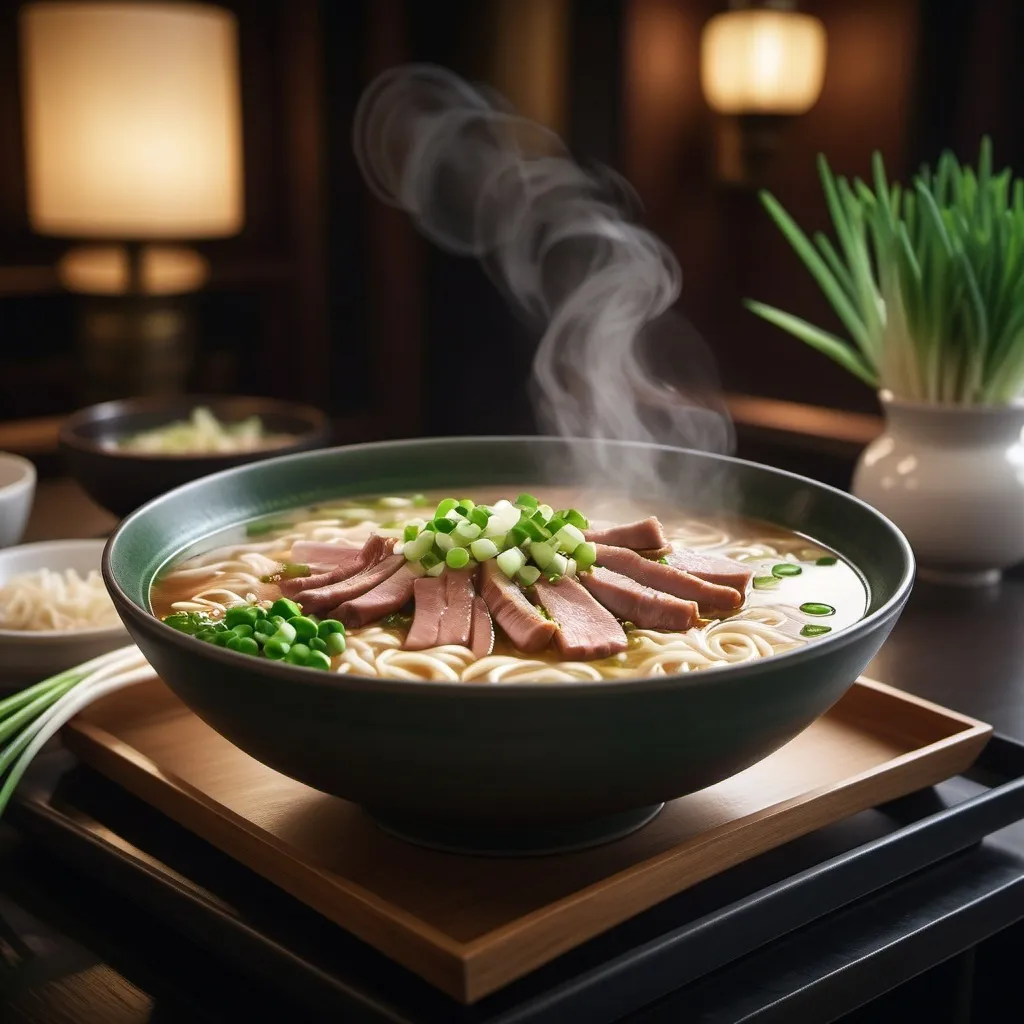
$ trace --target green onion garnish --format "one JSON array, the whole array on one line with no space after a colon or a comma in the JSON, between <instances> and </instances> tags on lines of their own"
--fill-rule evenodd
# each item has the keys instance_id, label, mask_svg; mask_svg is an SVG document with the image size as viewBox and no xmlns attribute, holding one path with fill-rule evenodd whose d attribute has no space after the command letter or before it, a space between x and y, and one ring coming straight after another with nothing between
<instances>
[{"instance_id":1,"label":"green onion garnish","mask_svg":"<svg viewBox=\"0 0 1024 1024\"><path fill-rule=\"evenodd\" d=\"M780 577L787 577L800 575L803 572L800 566L790 563L780 563L773 566L771 570L773 576Z\"/></svg>"},{"instance_id":2,"label":"green onion garnish","mask_svg":"<svg viewBox=\"0 0 1024 1024\"><path fill-rule=\"evenodd\" d=\"M435 511L434 518L436 520L442 519L459 504L455 498L446 498L439 503Z\"/></svg>"},{"instance_id":3,"label":"green onion garnish","mask_svg":"<svg viewBox=\"0 0 1024 1024\"><path fill-rule=\"evenodd\" d=\"M533 519L524 519L517 525L517 529L521 528L532 541L545 541L549 539L551 534L544 526Z\"/></svg>"},{"instance_id":4,"label":"green onion garnish","mask_svg":"<svg viewBox=\"0 0 1024 1024\"><path fill-rule=\"evenodd\" d=\"M820 624L805 624L800 631L800 635L806 637L816 637L826 634L831 631L832 627Z\"/></svg>"},{"instance_id":5,"label":"green onion garnish","mask_svg":"<svg viewBox=\"0 0 1024 1024\"><path fill-rule=\"evenodd\" d=\"M779 585L780 579L773 575L755 576L753 579L753 585L754 589L774 589Z\"/></svg>"},{"instance_id":6,"label":"green onion garnish","mask_svg":"<svg viewBox=\"0 0 1024 1024\"><path fill-rule=\"evenodd\" d=\"M518 524L507 531L505 542L507 547L518 547L522 545L524 541L528 540L530 535L523 524Z\"/></svg>"},{"instance_id":7,"label":"green onion garnish","mask_svg":"<svg viewBox=\"0 0 1024 1024\"><path fill-rule=\"evenodd\" d=\"M470 550L474 559L480 562L486 561L498 555L498 549L493 540L484 538L473 541L470 545Z\"/></svg>"},{"instance_id":8,"label":"green onion garnish","mask_svg":"<svg viewBox=\"0 0 1024 1024\"><path fill-rule=\"evenodd\" d=\"M429 504L426 495L421 493L417 493L412 496L411 501L414 507L424 507Z\"/></svg>"},{"instance_id":9,"label":"green onion garnish","mask_svg":"<svg viewBox=\"0 0 1024 1024\"><path fill-rule=\"evenodd\" d=\"M424 570L429 570L442 563L443 559L436 551L429 551L419 559L419 563Z\"/></svg>"},{"instance_id":10,"label":"green onion garnish","mask_svg":"<svg viewBox=\"0 0 1024 1024\"><path fill-rule=\"evenodd\" d=\"M484 508L477 506L469 511L467 518L470 522L478 526L482 529L487 526L487 522L490 517L490 512Z\"/></svg>"},{"instance_id":11,"label":"green onion garnish","mask_svg":"<svg viewBox=\"0 0 1024 1024\"><path fill-rule=\"evenodd\" d=\"M576 562L580 571L585 571L591 568L595 564L597 555L596 546L594 543L585 541L574 549L572 556Z\"/></svg>"},{"instance_id":12,"label":"green onion garnish","mask_svg":"<svg viewBox=\"0 0 1024 1024\"><path fill-rule=\"evenodd\" d=\"M470 558L469 553L465 548L459 547L454 547L446 553L446 564L453 569L461 569L468 565Z\"/></svg>"},{"instance_id":13,"label":"green onion garnish","mask_svg":"<svg viewBox=\"0 0 1024 1024\"><path fill-rule=\"evenodd\" d=\"M815 602L807 602L800 605L800 610L806 614L816 616L829 616L835 614L836 609L828 604Z\"/></svg>"},{"instance_id":14,"label":"green onion garnish","mask_svg":"<svg viewBox=\"0 0 1024 1024\"><path fill-rule=\"evenodd\" d=\"M536 566L530 565L525 565L517 574L519 581L525 586L531 586L539 579L541 572Z\"/></svg>"},{"instance_id":15,"label":"green onion garnish","mask_svg":"<svg viewBox=\"0 0 1024 1024\"><path fill-rule=\"evenodd\" d=\"M532 511L537 509L539 504L538 499L529 493L522 493L517 498L514 503L519 508Z\"/></svg>"},{"instance_id":16,"label":"green onion garnish","mask_svg":"<svg viewBox=\"0 0 1024 1024\"><path fill-rule=\"evenodd\" d=\"M533 562L542 569L546 568L557 553L555 545L551 542L537 542L530 545L530 556Z\"/></svg>"},{"instance_id":17,"label":"green onion garnish","mask_svg":"<svg viewBox=\"0 0 1024 1024\"><path fill-rule=\"evenodd\" d=\"M831 566L837 564L837 556L827 555L826 556L822 556L817 559L815 564L819 566Z\"/></svg>"},{"instance_id":18,"label":"green onion garnish","mask_svg":"<svg viewBox=\"0 0 1024 1024\"><path fill-rule=\"evenodd\" d=\"M498 554L496 560L498 566L507 577L514 578L519 571L525 565L526 559L522 551L517 547L512 547Z\"/></svg>"},{"instance_id":19,"label":"green onion garnish","mask_svg":"<svg viewBox=\"0 0 1024 1024\"><path fill-rule=\"evenodd\" d=\"M404 527L403 536L403 540L407 543L415 540L419 533L419 528L414 525L408 525Z\"/></svg>"},{"instance_id":20,"label":"green onion garnish","mask_svg":"<svg viewBox=\"0 0 1024 1024\"><path fill-rule=\"evenodd\" d=\"M585 530L589 528L590 524L588 519L575 509L568 509L564 515L564 517L568 523L580 530Z\"/></svg>"},{"instance_id":21,"label":"green onion garnish","mask_svg":"<svg viewBox=\"0 0 1024 1024\"><path fill-rule=\"evenodd\" d=\"M568 524L567 520L562 517L557 513L549 519L546 525L548 529L553 535L557 533Z\"/></svg>"},{"instance_id":22,"label":"green onion garnish","mask_svg":"<svg viewBox=\"0 0 1024 1024\"><path fill-rule=\"evenodd\" d=\"M431 524L430 524L436 533L441 534L450 534L455 528L457 524L456 521L444 517L434 518Z\"/></svg>"},{"instance_id":23,"label":"green onion garnish","mask_svg":"<svg viewBox=\"0 0 1024 1024\"><path fill-rule=\"evenodd\" d=\"M480 536L481 530L479 526L468 521L463 521L457 525L452 534L458 544L465 546Z\"/></svg>"},{"instance_id":24,"label":"green onion garnish","mask_svg":"<svg viewBox=\"0 0 1024 1024\"><path fill-rule=\"evenodd\" d=\"M419 560L430 551L433 546L436 535L434 532L425 529L422 533L406 544L403 549L403 553L407 560L415 562Z\"/></svg>"}]
</instances>

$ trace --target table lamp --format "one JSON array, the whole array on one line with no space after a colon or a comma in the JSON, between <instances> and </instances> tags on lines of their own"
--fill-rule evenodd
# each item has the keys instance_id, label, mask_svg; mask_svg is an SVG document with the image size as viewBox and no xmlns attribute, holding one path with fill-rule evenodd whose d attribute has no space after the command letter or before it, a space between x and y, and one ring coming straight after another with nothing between
<instances>
[{"instance_id":1,"label":"table lamp","mask_svg":"<svg viewBox=\"0 0 1024 1024\"><path fill-rule=\"evenodd\" d=\"M81 349L92 391L148 393L178 390L192 360L194 331L186 295L204 285L207 263L191 248L154 243L216 238L237 234L243 223L243 181L236 20L220 7L193 3L111 3L39 2L25 4L20 13L22 83L29 222L37 233L94 243L70 250L57 265L63 286L86 297L81 322Z\"/></svg>"}]
</instances>

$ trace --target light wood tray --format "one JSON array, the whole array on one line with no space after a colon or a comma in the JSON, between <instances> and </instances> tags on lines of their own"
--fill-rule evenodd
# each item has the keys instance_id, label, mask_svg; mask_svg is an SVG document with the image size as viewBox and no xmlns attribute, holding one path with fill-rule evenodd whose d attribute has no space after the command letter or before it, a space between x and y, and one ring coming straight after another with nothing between
<instances>
[{"instance_id":1,"label":"light wood tray","mask_svg":"<svg viewBox=\"0 0 1024 1024\"><path fill-rule=\"evenodd\" d=\"M870 680L860 680L830 712L768 759L725 782L670 803L651 824L622 840L581 852L521 860L464 857L416 848L381 832L355 805L320 793L272 771L238 749L195 717L162 683L143 684L113 695L89 708L65 729L65 741L81 758L178 822L456 999L470 1004L630 917L724 869L851 814L927 786L967 769L992 733L989 726Z\"/></svg>"}]
</instances>

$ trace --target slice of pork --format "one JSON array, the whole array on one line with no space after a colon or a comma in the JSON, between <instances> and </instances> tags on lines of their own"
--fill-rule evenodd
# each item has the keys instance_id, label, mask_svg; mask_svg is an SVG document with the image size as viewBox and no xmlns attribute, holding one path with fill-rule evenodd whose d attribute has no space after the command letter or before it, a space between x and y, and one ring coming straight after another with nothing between
<instances>
[{"instance_id":1,"label":"slice of pork","mask_svg":"<svg viewBox=\"0 0 1024 1024\"><path fill-rule=\"evenodd\" d=\"M404 564L377 586L345 602L332 610L331 617L337 618L350 628L358 628L399 610L408 603L413 596L415 582L419 578L401 554L390 557L400 559Z\"/></svg>"},{"instance_id":2,"label":"slice of pork","mask_svg":"<svg viewBox=\"0 0 1024 1024\"><path fill-rule=\"evenodd\" d=\"M664 548L668 543L660 522L655 516L646 519L601 529L589 529L583 532L587 541L617 546L639 551Z\"/></svg>"},{"instance_id":3,"label":"slice of pork","mask_svg":"<svg viewBox=\"0 0 1024 1024\"><path fill-rule=\"evenodd\" d=\"M579 575L580 582L597 601L621 619L630 621L640 628L671 631L685 631L695 624L700 615L697 604L648 587L628 577L601 566L595 566L592 570Z\"/></svg>"},{"instance_id":4,"label":"slice of pork","mask_svg":"<svg viewBox=\"0 0 1024 1024\"><path fill-rule=\"evenodd\" d=\"M528 653L536 652L547 646L556 631L556 625L546 618L526 597L516 583L509 579L497 565L493 558L480 565L480 592L494 621L500 626L516 649Z\"/></svg>"},{"instance_id":5,"label":"slice of pork","mask_svg":"<svg viewBox=\"0 0 1024 1024\"><path fill-rule=\"evenodd\" d=\"M445 581L446 587L445 605L437 637L437 645L453 644L468 647L470 643L473 601L475 596L475 590L473 584L473 572L447 569L441 578Z\"/></svg>"},{"instance_id":6,"label":"slice of pork","mask_svg":"<svg viewBox=\"0 0 1024 1024\"><path fill-rule=\"evenodd\" d=\"M396 543L395 538L387 538L374 534L369 537L361 549L354 549L356 557L352 559L346 559L324 573L307 577L281 581L280 588L284 595L303 603L301 596L305 591L316 590L347 579L383 560L392 553Z\"/></svg>"},{"instance_id":7,"label":"slice of pork","mask_svg":"<svg viewBox=\"0 0 1024 1024\"><path fill-rule=\"evenodd\" d=\"M436 577L424 577L415 579L413 588L414 614L412 625L403 645L404 650L423 650L436 646L442 617L445 611L446 593L446 581L443 575Z\"/></svg>"},{"instance_id":8,"label":"slice of pork","mask_svg":"<svg viewBox=\"0 0 1024 1024\"><path fill-rule=\"evenodd\" d=\"M742 604L743 595L735 589L708 582L673 566L646 559L634 551L619 547L597 544L597 564L629 577L641 584L686 600L695 601L703 607L725 610L734 610Z\"/></svg>"},{"instance_id":9,"label":"slice of pork","mask_svg":"<svg viewBox=\"0 0 1024 1024\"><path fill-rule=\"evenodd\" d=\"M353 564L362 550L362 546L350 546L346 544L306 540L299 540L294 543L291 550L290 561L299 564L322 564L326 566L340 566Z\"/></svg>"},{"instance_id":10,"label":"slice of pork","mask_svg":"<svg viewBox=\"0 0 1024 1024\"><path fill-rule=\"evenodd\" d=\"M556 584L540 578L531 588L534 596L558 625L554 642L563 658L575 660L603 658L627 650L627 640L624 630L613 614L596 601L578 581L564 576Z\"/></svg>"},{"instance_id":11,"label":"slice of pork","mask_svg":"<svg viewBox=\"0 0 1024 1024\"><path fill-rule=\"evenodd\" d=\"M477 659L485 657L492 653L494 644L494 626L486 603L482 597L478 595L473 599L470 644L470 648Z\"/></svg>"},{"instance_id":12,"label":"slice of pork","mask_svg":"<svg viewBox=\"0 0 1024 1024\"><path fill-rule=\"evenodd\" d=\"M319 588L304 591L296 597L305 614L321 615L325 611L359 596L376 587L405 566L405 557L400 555L388 555L384 560L375 564L348 578Z\"/></svg>"},{"instance_id":13,"label":"slice of pork","mask_svg":"<svg viewBox=\"0 0 1024 1024\"><path fill-rule=\"evenodd\" d=\"M666 556L668 564L708 582L735 589L743 595L751 585L753 571L740 562L721 556L715 556L687 549L676 549Z\"/></svg>"}]
</instances>

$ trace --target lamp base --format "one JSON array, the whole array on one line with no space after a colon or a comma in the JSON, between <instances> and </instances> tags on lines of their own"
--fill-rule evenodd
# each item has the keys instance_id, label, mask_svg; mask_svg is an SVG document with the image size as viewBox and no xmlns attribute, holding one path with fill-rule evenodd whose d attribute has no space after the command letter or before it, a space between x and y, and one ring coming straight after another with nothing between
<instances>
[{"instance_id":1,"label":"lamp base","mask_svg":"<svg viewBox=\"0 0 1024 1024\"><path fill-rule=\"evenodd\" d=\"M78 327L78 353L81 370L80 396L85 405L120 397L176 393L184 390L193 361L196 347L195 317L190 302L179 296L130 296L81 296Z\"/></svg>"}]
</instances>

